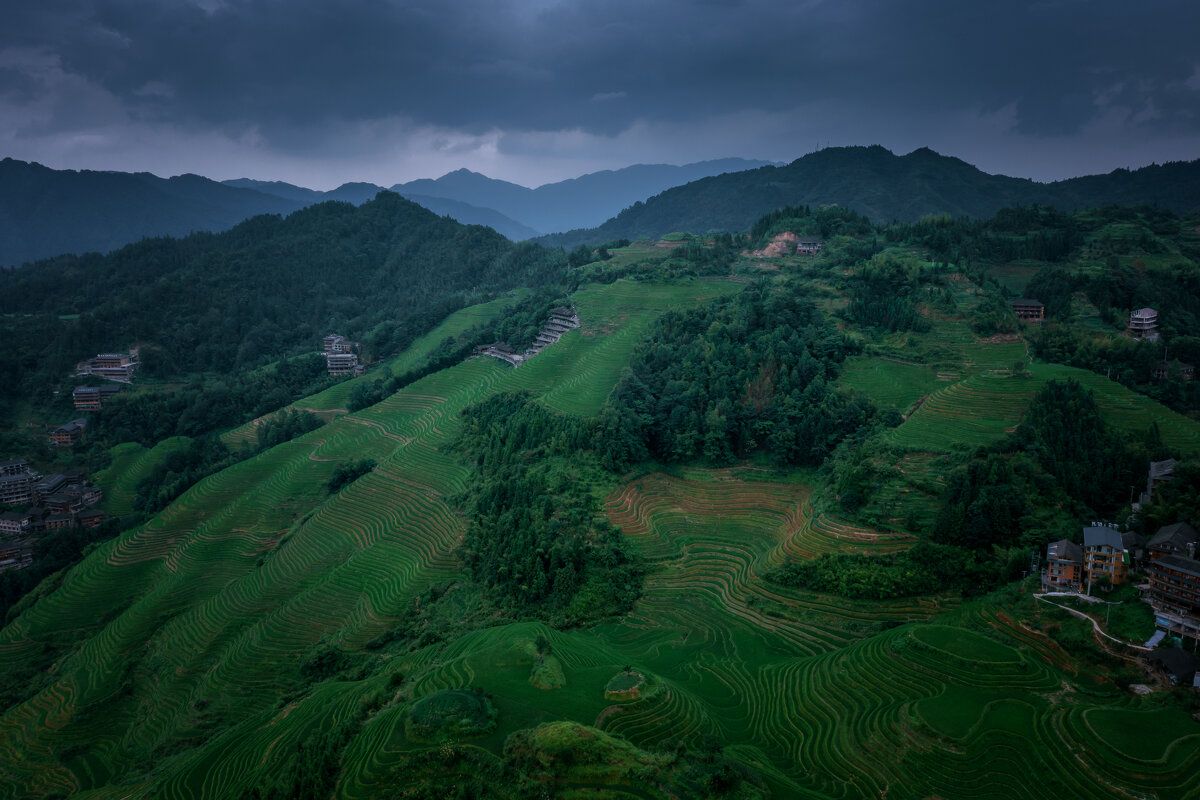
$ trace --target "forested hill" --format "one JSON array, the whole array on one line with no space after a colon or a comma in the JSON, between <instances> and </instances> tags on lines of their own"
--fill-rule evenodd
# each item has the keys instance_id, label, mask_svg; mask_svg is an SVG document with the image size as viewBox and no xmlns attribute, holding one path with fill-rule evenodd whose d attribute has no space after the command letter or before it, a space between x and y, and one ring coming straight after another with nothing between
<instances>
[{"instance_id":1,"label":"forested hill","mask_svg":"<svg viewBox=\"0 0 1200 800\"><path fill-rule=\"evenodd\" d=\"M988 174L959 159L938 154L924 147L900 157L880 146L833 148L817 151L781 167L767 167L710 177L670 189L628 208L599 227L543 237L540 241L552 246L574 247L578 244L661 236L671 232L739 231L748 229L757 218L785 205L841 205L879 222L914 221L926 215L948 214L954 217L988 218L1005 207L1043 205L1072 210L1115 203L1127 205L1148 204L1180 212L1200 208L1200 160L1167 164L1048 183Z\"/></svg>"},{"instance_id":2,"label":"forested hill","mask_svg":"<svg viewBox=\"0 0 1200 800\"><path fill-rule=\"evenodd\" d=\"M317 350L321 336L334 331L363 342L368 354L389 352L465 303L516 286L537 286L561 272L562 254L530 244L516 245L487 227L461 225L387 191L362 206L328 201L283 217L256 216L224 233L146 240L106 255L65 256L0 273L0 306L11 341L26 343L0 357L0 373L23 372L19 362L65 373L79 358L140 343L144 367L163 376L250 368L290 353Z\"/></svg>"},{"instance_id":3,"label":"forested hill","mask_svg":"<svg viewBox=\"0 0 1200 800\"><path fill-rule=\"evenodd\" d=\"M237 187L227 186L196 175L183 175L165 179L146 173L54 170L41 165L7 158L0 162L0 268L66 253L106 252L148 236L183 236L195 231L223 231L248 218L260 214L291 213L307 203Z\"/></svg>"}]
</instances>

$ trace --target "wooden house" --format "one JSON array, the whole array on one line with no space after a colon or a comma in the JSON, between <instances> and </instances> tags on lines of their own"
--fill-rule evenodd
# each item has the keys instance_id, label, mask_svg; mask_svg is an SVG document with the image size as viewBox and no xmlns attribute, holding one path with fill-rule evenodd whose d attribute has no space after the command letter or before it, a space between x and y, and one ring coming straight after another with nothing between
<instances>
[{"instance_id":1,"label":"wooden house","mask_svg":"<svg viewBox=\"0 0 1200 800\"><path fill-rule=\"evenodd\" d=\"M1083 579L1083 550L1079 545L1068 540L1064 539L1052 543L1047 546L1047 587L1051 589L1078 590L1081 586Z\"/></svg>"},{"instance_id":2,"label":"wooden house","mask_svg":"<svg viewBox=\"0 0 1200 800\"><path fill-rule=\"evenodd\" d=\"M1018 298L1010 301L1010 306L1015 314L1020 320L1041 322L1045 317L1045 305L1036 299L1026 298Z\"/></svg>"}]
</instances>

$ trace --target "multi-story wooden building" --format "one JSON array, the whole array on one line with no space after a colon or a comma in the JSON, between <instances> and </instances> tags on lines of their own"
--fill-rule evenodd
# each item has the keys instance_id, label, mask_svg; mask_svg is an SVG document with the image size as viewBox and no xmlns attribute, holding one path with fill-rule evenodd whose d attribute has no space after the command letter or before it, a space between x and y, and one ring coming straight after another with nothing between
<instances>
[{"instance_id":1,"label":"multi-story wooden building","mask_svg":"<svg viewBox=\"0 0 1200 800\"><path fill-rule=\"evenodd\" d=\"M1188 555L1190 548L1192 551L1200 540L1200 534L1192 526L1185 522L1178 522L1173 524L1161 527L1150 540L1147 545L1148 559L1152 563L1166 556Z\"/></svg>"},{"instance_id":2,"label":"multi-story wooden building","mask_svg":"<svg viewBox=\"0 0 1200 800\"><path fill-rule=\"evenodd\" d=\"M80 376L93 375L123 383L130 383L139 365L136 354L132 353L101 353L93 358L78 363L76 367L76 374Z\"/></svg>"},{"instance_id":3,"label":"multi-story wooden building","mask_svg":"<svg viewBox=\"0 0 1200 800\"><path fill-rule=\"evenodd\" d=\"M1157 310L1147 307L1131 311L1128 327L1129 333L1136 338L1153 341L1158 339Z\"/></svg>"},{"instance_id":4,"label":"multi-story wooden building","mask_svg":"<svg viewBox=\"0 0 1200 800\"><path fill-rule=\"evenodd\" d=\"M1045 317L1045 305L1036 299L1026 298L1018 298L1010 301L1010 306L1017 317L1022 320L1041 322Z\"/></svg>"},{"instance_id":5,"label":"multi-story wooden building","mask_svg":"<svg viewBox=\"0 0 1200 800\"><path fill-rule=\"evenodd\" d=\"M61 447L67 446L71 446L76 443L81 439L87 424L86 419L77 419L68 423L53 430L49 436L51 444Z\"/></svg>"},{"instance_id":6,"label":"multi-story wooden building","mask_svg":"<svg viewBox=\"0 0 1200 800\"><path fill-rule=\"evenodd\" d=\"M102 386L80 386L73 389L72 398L75 409L84 411L99 410L105 401L110 399L121 391L123 385L110 383Z\"/></svg>"},{"instance_id":7,"label":"multi-story wooden building","mask_svg":"<svg viewBox=\"0 0 1200 800\"><path fill-rule=\"evenodd\" d=\"M1188 556L1168 555L1151 562L1147 570L1149 582L1148 596L1155 611L1156 623L1159 628L1177 634L1200 640L1200 561Z\"/></svg>"},{"instance_id":8,"label":"multi-story wooden building","mask_svg":"<svg viewBox=\"0 0 1200 800\"><path fill-rule=\"evenodd\" d=\"M1083 579L1083 550L1079 545L1068 540L1064 539L1052 543L1047 546L1047 586L1052 589L1079 590Z\"/></svg>"},{"instance_id":9,"label":"multi-story wooden building","mask_svg":"<svg viewBox=\"0 0 1200 800\"><path fill-rule=\"evenodd\" d=\"M1125 583L1128 577L1128 565L1121 535L1115 528L1104 526L1090 526L1083 529L1084 574L1089 586L1107 578L1110 585L1115 586Z\"/></svg>"}]
</instances>

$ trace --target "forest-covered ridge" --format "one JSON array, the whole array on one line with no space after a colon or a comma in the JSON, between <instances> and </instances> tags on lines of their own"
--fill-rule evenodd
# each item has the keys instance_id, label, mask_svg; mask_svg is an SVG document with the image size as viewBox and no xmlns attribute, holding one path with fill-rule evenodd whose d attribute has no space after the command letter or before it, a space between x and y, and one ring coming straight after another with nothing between
<instances>
[{"instance_id":1,"label":"forest-covered ridge","mask_svg":"<svg viewBox=\"0 0 1200 800\"><path fill-rule=\"evenodd\" d=\"M877 223L914 222L927 214L986 219L1006 207L1040 205L1070 211L1107 205L1151 205L1181 213L1200 208L1200 161L1170 163L1048 183L988 174L959 159L921 148L900 157L880 146L828 148L811 153L781 167L765 166L758 169L706 178L668 190L628 208L599 227L541 237L542 243L569 248L622 238L659 237L674 231L706 232L748 230L755 220L779 207L837 205L865 215Z\"/></svg>"}]
</instances>

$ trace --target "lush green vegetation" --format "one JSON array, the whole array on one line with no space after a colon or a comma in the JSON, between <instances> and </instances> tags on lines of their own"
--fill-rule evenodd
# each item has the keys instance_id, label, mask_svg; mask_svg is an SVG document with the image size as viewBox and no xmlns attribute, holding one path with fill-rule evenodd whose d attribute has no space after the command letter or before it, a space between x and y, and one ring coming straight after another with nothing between
<instances>
[{"instance_id":1,"label":"lush green vegetation","mask_svg":"<svg viewBox=\"0 0 1200 800\"><path fill-rule=\"evenodd\" d=\"M641 592L641 569L617 530L601 516L590 485L597 470L595 457L584 453L592 443L591 426L571 417L546 410L525 394L502 394L465 410L460 446L473 457L479 474L466 500L470 519L460 550L465 570L502 605L522 616L533 615L563 626L627 611Z\"/></svg>"},{"instance_id":2,"label":"lush green vegetation","mask_svg":"<svg viewBox=\"0 0 1200 800\"><path fill-rule=\"evenodd\" d=\"M562 285L541 286L468 316L461 308L378 371L269 410L217 439L207 431L151 448L133 442L111 449L105 479L125 505L143 480L163 499L224 457L235 462L196 481L153 516L108 541L21 600L0 636L0 661L12 688L0 717L0 751L14 795L340 797L421 796L851 797L1192 796L1200 785L1200 730L1187 703L1166 691L1134 696L1124 688L1145 679L1135 666L1096 647L1089 624L1032 597L1032 584L1008 583L1028 568L1030 551L1096 515L1116 516L1149 457L1200 452L1200 424L1089 370L1029 362L1023 331L1008 314L989 259L1078 258L1107 224L1072 215L1070 237L1055 234L1064 217L1029 209L979 227L950 220L876 228L848 211L791 207L735 240L682 235L577 255ZM516 369L492 359L463 357L477 336L518 338L558 303L575 305L584 325ZM821 256L755 260L728 256L785 230L827 237ZM1172 520L1194 507L1195 475L1183 466L1156 513ZM1136 635L1146 621L1113 606L1109 628ZM881 290L903 298L894 308L855 309Z\"/></svg>"},{"instance_id":3,"label":"lush green vegetation","mask_svg":"<svg viewBox=\"0 0 1200 800\"><path fill-rule=\"evenodd\" d=\"M854 350L854 344L828 323L795 284L772 285L764 283L701 310L664 315L636 355L601 420L605 464L618 469L652 456L665 461L703 460L722 465L764 449L777 463L818 465L840 441L871 422L876 412L867 399L842 393L831 386L841 362Z\"/></svg>"}]
</instances>

